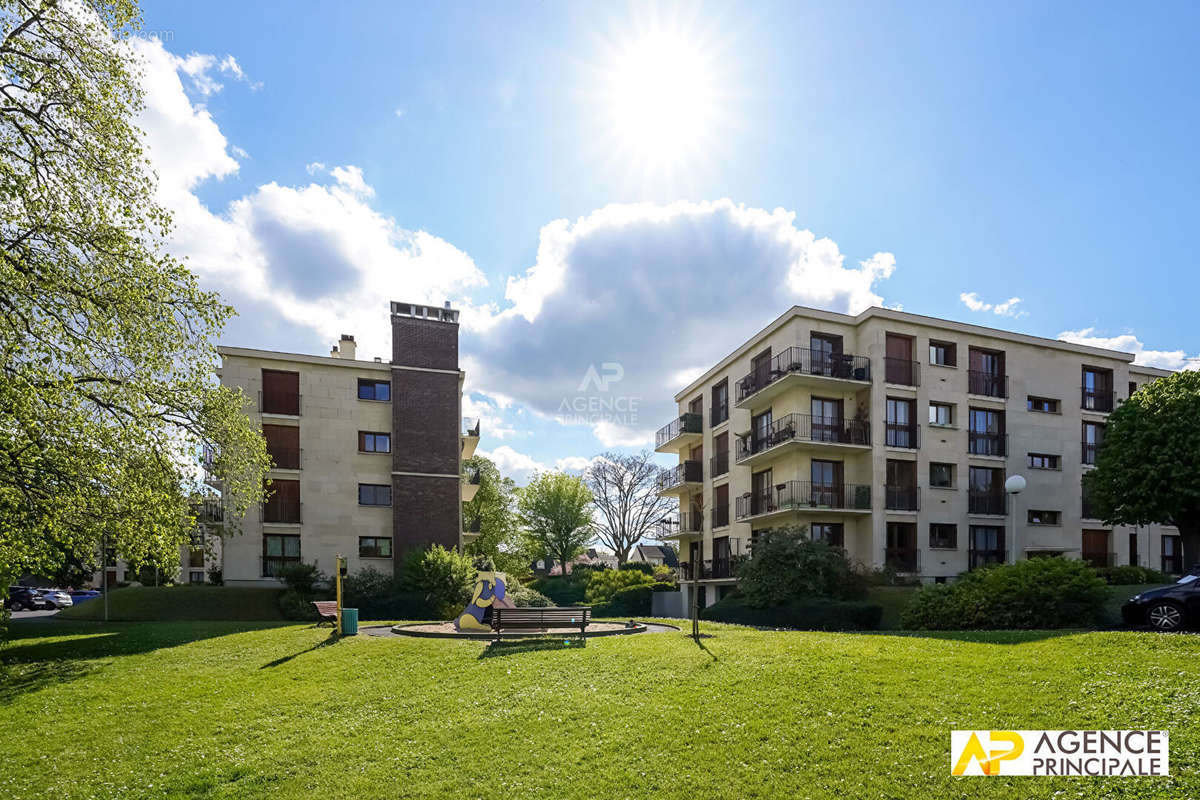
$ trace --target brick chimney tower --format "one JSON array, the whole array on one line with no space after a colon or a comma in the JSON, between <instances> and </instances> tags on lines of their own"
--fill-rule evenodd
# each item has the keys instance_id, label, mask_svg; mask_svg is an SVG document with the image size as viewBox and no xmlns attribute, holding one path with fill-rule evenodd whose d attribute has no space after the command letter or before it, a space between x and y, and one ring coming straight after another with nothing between
<instances>
[{"instance_id":1,"label":"brick chimney tower","mask_svg":"<svg viewBox=\"0 0 1200 800\"><path fill-rule=\"evenodd\" d=\"M394 568L398 574L406 551L436 543L448 548L459 546L461 519L461 396L462 376L458 364L458 312L447 304L442 308L409 303L391 302L391 315L393 339L392 374L393 499Z\"/></svg>"}]
</instances>

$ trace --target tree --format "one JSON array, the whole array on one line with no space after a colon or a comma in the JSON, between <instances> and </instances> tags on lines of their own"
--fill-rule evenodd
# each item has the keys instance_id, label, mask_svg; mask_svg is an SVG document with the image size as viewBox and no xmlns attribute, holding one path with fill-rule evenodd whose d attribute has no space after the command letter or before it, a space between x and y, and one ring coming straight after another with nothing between
<instances>
[{"instance_id":1,"label":"tree","mask_svg":"<svg viewBox=\"0 0 1200 800\"><path fill-rule=\"evenodd\" d=\"M585 472L584 481L594 496L593 503L596 511L595 536L615 553L619 563L624 564L635 545L649 533L655 524L665 518L673 509L674 503L671 499L659 496L657 492L657 478L661 470L647 450L635 455L625 455L607 452L596 457Z\"/></svg>"},{"instance_id":2,"label":"tree","mask_svg":"<svg viewBox=\"0 0 1200 800\"><path fill-rule=\"evenodd\" d=\"M1142 387L1110 414L1096 460L1096 468L1084 475L1084 491L1097 516L1110 525L1143 525L1156 523L1176 526L1181 534L1185 570L1200 562L1200 372L1184 371L1154 381Z\"/></svg>"},{"instance_id":3,"label":"tree","mask_svg":"<svg viewBox=\"0 0 1200 800\"><path fill-rule=\"evenodd\" d=\"M464 529L479 534L463 548L468 555L491 558L499 571L514 574L522 574L526 572L529 561L526 544L518 526L515 483L511 478L503 477L494 463L485 457L477 455L463 462L466 468L479 471L479 487L473 499L463 504Z\"/></svg>"},{"instance_id":4,"label":"tree","mask_svg":"<svg viewBox=\"0 0 1200 800\"><path fill-rule=\"evenodd\" d=\"M213 453L207 469L223 489L226 508L237 518L261 499L268 461L263 440L244 413L245 397L215 383L215 339L232 310L215 295L201 290L193 273L163 251L171 219L155 199L155 181L133 120L143 104L138 69L124 40L141 25L133 0L87 0L77 3L1 0L0 9L0 297L0 583L22 572L48 572L69 557L88 564L104 542L134 563L166 563L195 527L192 493L214 492L201 478L201 452Z\"/></svg>"},{"instance_id":5,"label":"tree","mask_svg":"<svg viewBox=\"0 0 1200 800\"><path fill-rule=\"evenodd\" d=\"M581 478L558 472L546 472L538 475L525 487L519 491L518 507L521 521L532 550L539 556L560 562L565 576L570 561L584 549L584 545L593 537L591 509L592 495Z\"/></svg>"}]
</instances>

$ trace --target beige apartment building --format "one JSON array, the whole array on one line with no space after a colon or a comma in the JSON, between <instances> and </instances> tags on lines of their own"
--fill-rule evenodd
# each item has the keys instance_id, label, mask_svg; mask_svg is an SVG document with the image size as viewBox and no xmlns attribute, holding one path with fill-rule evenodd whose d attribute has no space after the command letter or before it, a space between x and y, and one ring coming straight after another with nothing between
<instances>
[{"instance_id":1,"label":"beige apartment building","mask_svg":"<svg viewBox=\"0 0 1200 800\"><path fill-rule=\"evenodd\" d=\"M1178 574L1183 568L1178 532L1167 526L1110 527L1094 517L1082 492L1082 476L1093 464L1109 412L1139 387L1170 372L1133 365L1129 354L875 307L853 316L795 306L675 395L680 415L656 434L656 452L677 454L679 463L659 476L659 493L679 497L679 514L659 533L679 542L682 577L699 580L701 603L710 605L733 587L732 559L748 553L757 532L775 527L806 524L812 536L841 546L856 563L940 582L987 563L1050 555L1084 559L1096 564L1139 564ZM1027 487L1015 496L1005 492L1006 479L1022 475Z\"/></svg>"},{"instance_id":2,"label":"beige apartment building","mask_svg":"<svg viewBox=\"0 0 1200 800\"><path fill-rule=\"evenodd\" d=\"M226 584L245 585L275 582L278 571L287 564L304 561L332 575L337 554L347 557L349 572L370 566L386 573L395 571L405 550L434 543L454 548L473 535L462 531L461 503L473 498L479 476L463 474L462 460L472 456L479 439L478 423L461 419L462 372L458 367L458 310L402 303L392 303L393 355L391 361L357 359L354 337L345 335L329 355L309 355L236 347L220 347L222 363L218 373L223 385L239 388L251 402L248 413L263 433L272 462L268 501L241 522L241 533L224 537L220 505L209 504L199 536L218 536L205 547L199 540L182 554L182 581L204 582L207 569L219 564Z\"/></svg>"}]
</instances>

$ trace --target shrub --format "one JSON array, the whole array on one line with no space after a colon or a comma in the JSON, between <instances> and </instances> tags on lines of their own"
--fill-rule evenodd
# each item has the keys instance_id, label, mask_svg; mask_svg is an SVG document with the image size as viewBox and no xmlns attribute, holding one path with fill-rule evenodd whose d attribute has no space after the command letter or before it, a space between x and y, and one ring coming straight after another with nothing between
<instances>
[{"instance_id":1,"label":"shrub","mask_svg":"<svg viewBox=\"0 0 1200 800\"><path fill-rule=\"evenodd\" d=\"M476 574L471 558L437 544L423 551L411 551L403 564L402 581L405 588L420 595L432 616L442 619L451 619L463 609L470 600Z\"/></svg>"},{"instance_id":2,"label":"shrub","mask_svg":"<svg viewBox=\"0 0 1200 800\"><path fill-rule=\"evenodd\" d=\"M592 574L603 571L608 569L607 565L600 563L580 563L571 565L568 577L578 580L586 583Z\"/></svg>"},{"instance_id":3,"label":"shrub","mask_svg":"<svg viewBox=\"0 0 1200 800\"><path fill-rule=\"evenodd\" d=\"M587 584L586 582L574 580L570 577L564 578L558 576L538 578L532 581L528 586L550 599L555 606L574 606L584 603Z\"/></svg>"},{"instance_id":4,"label":"shrub","mask_svg":"<svg viewBox=\"0 0 1200 800\"><path fill-rule=\"evenodd\" d=\"M1164 584L1169 582L1167 576L1160 572L1149 568L1133 565L1124 565L1097 569L1097 573L1110 585L1128 585L1160 583Z\"/></svg>"},{"instance_id":5,"label":"shrub","mask_svg":"<svg viewBox=\"0 0 1200 800\"><path fill-rule=\"evenodd\" d=\"M637 561L629 561L620 565L618 571L638 571L651 576L654 574L654 565L647 562Z\"/></svg>"},{"instance_id":6,"label":"shrub","mask_svg":"<svg viewBox=\"0 0 1200 800\"><path fill-rule=\"evenodd\" d=\"M315 621L320 618L312 602L312 596L290 589L282 593L279 599L280 612L285 619L297 621Z\"/></svg>"},{"instance_id":7,"label":"shrub","mask_svg":"<svg viewBox=\"0 0 1200 800\"><path fill-rule=\"evenodd\" d=\"M866 582L863 576L855 572L842 550L824 543L809 540L805 527L764 530L755 544L750 558L744 560L736 567L740 590L748 607L763 608L782 605L800 597L826 597L845 600L862 598L866 591Z\"/></svg>"},{"instance_id":8,"label":"shrub","mask_svg":"<svg viewBox=\"0 0 1200 800\"><path fill-rule=\"evenodd\" d=\"M360 619L427 619L436 614L428 607L422 594L409 588L400 580L389 574L381 572L372 567L366 567L343 578L343 607L358 609Z\"/></svg>"},{"instance_id":9,"label":"shrub","mask_svg":"<svg viewBox=\"0 0 1200 800\"><path fill-rule=\"evenodd\" d=\"M585 600L590 604L603 604L609 601L620 591L626 588L644 585L648 587L655 582L649 574L636 570L607 570L593 574L586 587Z\"/></svg>"},{"instance_id":10,"label":"shrub","mask_svg":"<svg viewBox=\"0 0 1200 800\"><path fill-rule=\"evenodd\" d=\"M815 597L795 598L786 603L766 608L757 608L749 605L744 597L734 595L721 600L699 612L701 619L760 627L785 628L831 631L858 630L875 630L879 627L883 611L882 606L860 601L849 601Z\"/></svg>"},{"instance_id":11,"label":"shrub","mask_svg":"<svg viewBox=\"0 0 1200 800\"><path fill-rule=\"evenodd\" d=\"M216 586L223 586L223 572L221 567L213 565L207 571L207 576L210 584Z\"/></svg>"},{"instance_id":12,"label":"shrub","mask_svg":"<svg viewBox=\"0 0 1200 800\"><path fill-rule=\"evenodd\" d=\"M902 613L901 624L904 629L954 630L959 629L1040 629L1095 626L1103 621L1104 605L1110 591L1093 569L1084 562L1061 558L1040 558L993 566L966 573L953 583L925 586L919 590Z\"/></svg>"},{"instance_id":13,"label":"shrub","mask_svg":"<svg viewBox=\"0 0 1200 800\"><path fill-rule=\"evenodd\" d=\"M549 607L555 605L548 597L529 587L524 586L515 580L508 582L508 597L516 607Z\"/></svg>"},{"instance_id":14,"label":"shrub","mask_svg":"<svg viewBox=\"0 0 1200 800\"><path fill-rule=\"evenodd\" d=\"M677 584L677 575L675 569L666 565L658 565L654 567L652 576L656 582L667 583L673 585Z\"/></svg>"},{"instance_id":15,"label":"shrub","mask_svg":"<svg viewBox=\"0 0 1200 800\"><path fill-rule=\"evenodd\" d=\"M606 601L593 606L592 615L599 617L645 616L651 614L653 588L651 583L645 583L625 587L618 590Z\"/></svg>"},{"instance_id":16,"label":"shrub","mask_svg":"<svg viewBox=\"0 0 1200 800\"><path fill-rule=\"evenodd\" d=\"M326 576L319 570L315 564L307 564L298 562L285 565L277 571L276 576L291 590L303 595L312 595L316 589L317 584L327 581Z\"/></svg>"}]
</instances>

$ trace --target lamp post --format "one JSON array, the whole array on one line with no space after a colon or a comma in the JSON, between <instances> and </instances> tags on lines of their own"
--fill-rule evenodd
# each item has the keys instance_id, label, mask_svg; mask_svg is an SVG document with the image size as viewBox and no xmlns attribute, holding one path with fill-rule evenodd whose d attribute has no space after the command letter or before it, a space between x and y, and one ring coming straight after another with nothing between
<instances>
[{"instance_id":1,"label":"lamp post","mask_svg":"<svg viewBox=\"0 0 1200 800\"><path fill-rule=\"evenodd\" d=\"M1016 528L1017 524L1016 503L1016 496L1026 488L1026 481L1024 477L1018 474L1014 474L1007 479L1005 483L1005 490L1012 498L1011 506L1012 530L1010 545L1011 549L1011 555L1009 559L1009 563L1016 563L1017 543Z\"/></svg>"}]
</instances>

